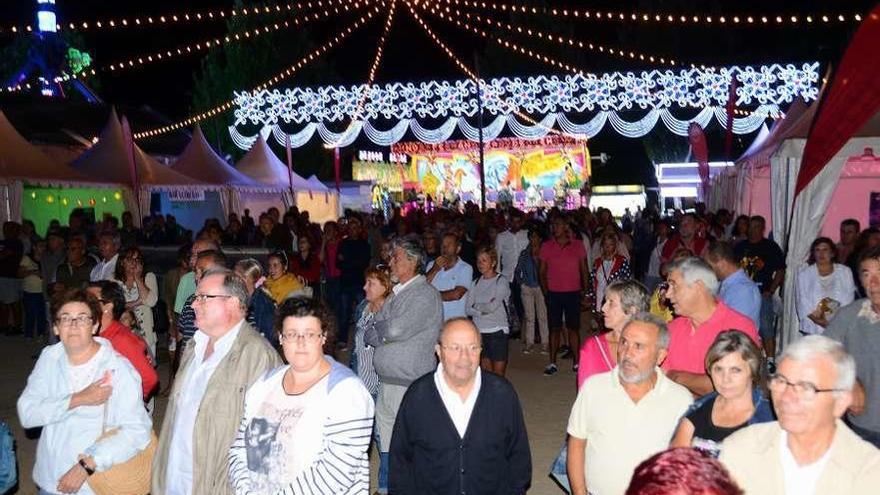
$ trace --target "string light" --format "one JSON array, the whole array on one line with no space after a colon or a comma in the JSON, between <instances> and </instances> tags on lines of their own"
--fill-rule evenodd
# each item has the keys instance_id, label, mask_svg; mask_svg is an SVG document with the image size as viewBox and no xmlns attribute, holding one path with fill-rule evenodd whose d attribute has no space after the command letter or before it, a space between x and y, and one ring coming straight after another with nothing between
<instances>
[{"instance_id":1,"label":"string light","mask_svg":"<svg viewBox=\"0 0 880 495\"><path fill-rule=\"evenodd\" d=\"M510 32L553 42L560 45L589 50L630 60L637 60L663 65L676 66L676 59L651 55L641 52L625 50L546 33L539 30L526 27L515 26L475 14L463 13L457 9L452 9L459 18L455 19L450 15L444 14L443 8L438 6L428 7L430 0L423 3L424 7L436 16L448 22L452 22L461 28L469 30L500 45L549 64L575 73L582 72L565 63L553 59L517 45L516 43L489 34L482 30L472 26L465 21L461 20L462 15L468 19L475 18L479 21L493 27L503 28ZM445 7L446 12L450 12L449 7Z\"/></svg>"},{"instance_id":2,"label":"string light","mask_svg":"<svg viewBox=\"0 0 880 495\"><path fill-rule=\"evenodd\" d=\"M268 4L238 8L192 11L140 16L87 21L77 21L64 24L56 24L56 29L60 31L65 29L77 31L116 30L128 28L146 28L198 23L203 22L213 22L241 17L246 17L260 15L278 15L305 9L322 8L326 5L347 4L346 0L317 0L304 2ZM33 29L31 25L0 27L0 34L16 35L31 33Z\"/></svg>"},{"instance_id":3,"label":"string light","mask_svg":"<svg viewBox=\"0 0 880 495\"><path fill-rule=\"evenodd\" d=\"M359 99L355 116L351 121L349 125L336 142L332 143L329 147L336 148L349 136L355 128L355 123L359 121L366 101L368 98L384 53L384 47L394 19L396 8L396 0L392 0L389 10L373 61L369 70L368 79L362 94Z\"/></svg>"},{"instance_id":4,"label":"string light","mask_svg":"<svg viewBox=\"0 0 880 495\"><path fill-rule=\"evenodd\" d=\"M254 88L253 91L260 91L278 83L294 75L296 72L345 40L356 30L365 24L379 11L378 7L373 7L372 9L360 17L352 24L337 34L320 47L312 51L284 70ZM234 106L234 101L230 99L204 112L189 117L178 122L155 129L133 134L135 140L150 138L187 127L230 110Z\"/></svg>"},{"instance_id":5,"label":"string light","mask_svg":"<svg viewBox=\"0 0 880 495\"><path fill-rule=\"evenodd\" d=\"M439 0L449 5L462 6L477 10L492 10L497 12L536 15L604 22L635 22L664 25L723 26L727 25L750 26L768 26L799 27L806 23L812 25L836 25L850 23L860 23L864 17L860 13L815 14L803 15L767 14L762 15L748 14L729 14L721 15L699 14L680 14L649 12L622 12L556 7L536 6L469 0Z\"/></svg>"},{"instance_id":6,"label":"string light","mask_svg":"<svg viewBox=\"0 0 880 495\"><path fill-rule=\"evenodd\" d=\"M88 71L94 76L98 71L111 72L139 67L173 58L185 56L202 51L206 51L212 48L248 39L255 39L263 35L292 27L298 27L320 19L328 18L333 15L360 9L361 3L368 4L371 0L360 0L353 3L349 2L339 7L324 10L320 12L308 13L302 18L298 17L292 20L286 20L269 25L261 26L241 32L231 33L226 35L181 46L168 50L158 51L151 54L137 56L121 61L112 63L102 68L93 68ZM67 80L63 77L58 77L55 82Z\"/></svg>"},{"instance_id":7,"label":"string light","mask_svg":"<svg viewBox=\"0 0 880 495\"><path fill-rule=\"evenodd\" d=\"M433 31L409 3L405 4L410 14L423 30L434 42L450 59L456 66L477 83L477 91L481 91L481 79L462 62L452 51ZM526 120L533 125L544 125L529 116L518 111L514 111L516 115ZM565 134L555 129L544 126L549 133L558 134L560 135Z\"/></svg>"}]
</instances>

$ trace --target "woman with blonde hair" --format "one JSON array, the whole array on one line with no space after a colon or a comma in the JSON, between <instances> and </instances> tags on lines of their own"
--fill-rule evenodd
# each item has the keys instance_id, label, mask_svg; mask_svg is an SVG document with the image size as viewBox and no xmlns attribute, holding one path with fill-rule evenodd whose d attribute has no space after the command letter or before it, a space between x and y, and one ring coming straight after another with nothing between
<instances>
[{"instance_id":1,"label":"woman with blonde hair","mask_svg":"<svg viewBox=\"0 0 880 495\"><path fill-rule=\"evenodd\" d=\"M509 281L497 271L498 259L497 251L491 245L478 249L476 264L481 276L473 282L467 294L466 307L466 314L472 317L481 334L483 351L480 367L501 376L505 375L508 358L508 342L509 326L507 301L510 295Z\"/></svg>"},{"instance_id":2,"label":"woman with blonde hair","mask_svg":"<svg viewBox=\"0 0 880 495\"><path fill-rule=\"evenodd\" d=\"M262 267L255 258L247 258L239 261L235 264L234 271L244 282L249 296L249 303L246 317L247 321L269 341L277 345L278 341L274 331L274 324L276 305L273 299L263 286L265 280Z\"/></svg>"}]
</instances>

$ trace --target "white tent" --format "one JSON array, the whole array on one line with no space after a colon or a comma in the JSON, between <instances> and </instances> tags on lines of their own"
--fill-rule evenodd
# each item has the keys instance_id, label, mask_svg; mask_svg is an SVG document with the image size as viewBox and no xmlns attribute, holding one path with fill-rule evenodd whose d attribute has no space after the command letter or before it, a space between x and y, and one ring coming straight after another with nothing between
<instances>
[{"instance_id":1,"label":"white tent","mask_svg":"<svg viewBox=\"0 0 880 495\"><path fill-rule=\"evenodd\" d=\"M24 138L12 125L2 111L0 111L0 218L4 221L13 221L20 222L22 218L22 192L25 184L47 187L67 188L74 187L113 187L115 185L104 183L54 160Z\"/></svg>"},{"instance_id":2,"label":"white tent","mask_svg":"<svg viewBox=\"0 0 880 495\"><path fill-rule=\"evenodd\" d=\"M868 224L871 192L880 192L880 161L872 151L880 151L880 113L876 113L835 155L806 189L801 192L797 204L793 205L793 192L807 140L804 136L786 139L771 157L771 165L775 181L773 187L773 211L786 220L787 242L783 246L787 251L786 265L792 269L786 270L782 340L783 344L799 337L795 304L795 289L797 281L798 269L806 262L810 244L818 235L829 235L836 240L840 220L851 217L860 219L863 225Z\"/></svg>"},{"instance_id":3,"label":"white tent","mask_svg":"<svg viewBox=\"0 0 880 495\"><path fill-rule=\"evenodd\" d=\"M231 212L239 212L241 204L240 196L242 192L273 197L278 197L280 193L277 187L266 186L242 173L230 165L215 152L208 143L200 127L196 124L190 142L172 165L171 169L208 184L213 184L224 188L216 192L222 208L222 216L221 223L225 224L226 220Z\"/></svg>"},{"instance_id":4,"label":"white tent","mask_svg":"<svg viewBox=\"0 0 880 495\"><path fill-rule=\"evenodd\" d=\"M71 164L77 171L103 181L126 185L131 188L138 185L137 200L126 197L126 207L135 214L136 221L140 222L140 217L149 213L152 193L157 192L171 193L193 206L204 202L204 192L214 190L221 190L222 186L198 181L161 164L151 157L135 144L133 146L136 180L132 175L128 157L128 149L121 125L114 108L111 113L107 124L99 136L98 142L86 151Z\"/></svg>"},{"instance_id":5,"label":"white tent","mask_svg":"<svg viewBox=\"0 0 880 495\"><path fill-rule=\"evenodd\" d=\"M263 211L274 205L282 210L294 205L301 211L308 211L312 221L321 223L338 218L338 195L322 185L318 185L305 179L294 172L290 172L288 168L272 151L262 136L258 136L250 150L246 154L236 165L237 170L263 185L276 188L278 192L272 198L262 194L244 192L240 194L242 206L257 212Z\"/></svg>"}]
</instances>

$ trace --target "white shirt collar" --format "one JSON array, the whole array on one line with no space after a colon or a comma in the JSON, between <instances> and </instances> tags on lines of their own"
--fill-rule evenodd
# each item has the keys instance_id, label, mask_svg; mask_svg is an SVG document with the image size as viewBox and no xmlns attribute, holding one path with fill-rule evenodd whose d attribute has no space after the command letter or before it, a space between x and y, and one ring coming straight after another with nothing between
<instances>
[{"instance_id":1,"label":"white shirt collar","mask_svg":"<svg viewBox=\"0 0 880 495\"><path fill-rule=\"evenodd\" d=\"M481 372L478 367L475 373L475 378L473 386L467 398L463 401L460 395L449 386L444 375L442 363L438 363L437 369L434 374L434 380L443 403L453 422L460 437L464 438L481 386Z\"/></svg>"},{"instance_id":2,"label":"white shirt collar","mask_svg":"<svg viewBox=\"0 0 880 495\"><path fill-rule=\"evenodd\" d=\"M395 285L392 289L395 295L398 294L415 282L418 279L425 279L424 275L419 274L413 277L405 283L399 283Z\"/></svg>"},{"instance_id":3,"label":"white shirt collar","mask_svg":"<svg viewBox=\"0 0 880 495\"><path fill-rule=\"evenodd\" d=\"M214 343L214 350L212 357L216 355L220 360L228 353L239 333L245 320L243 319L234 325L230 331ZM195 356L199 361L203 361L204 352L210 339L209 336L200 330L197 330L193 336L195 343Z\"/></svg>"}]
</instances>

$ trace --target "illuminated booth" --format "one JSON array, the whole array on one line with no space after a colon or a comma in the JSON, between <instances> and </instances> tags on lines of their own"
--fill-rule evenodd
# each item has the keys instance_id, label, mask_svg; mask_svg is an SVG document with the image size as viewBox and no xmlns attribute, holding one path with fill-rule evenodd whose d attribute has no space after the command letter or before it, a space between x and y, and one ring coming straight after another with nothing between
<instances>
[{"instance_id":1,"label":"illuminated booth","mask_svg":"<svg viewBox=\"0 0 880 495\"><path fill-rule=\"evenodd\" d=\"M513 138L497 138L485 144L484 151L486 200L489 205L512 204L522 209L531 209L555 204L562 207L575 208L584 205L583 193L589 183L590 161L586 140L567 136L554 135L532 140ZM409 164L386 168L384 174L378 174L378 180L390 179L385 187L399 187L429 196L436 205L472 201L479 204L481 197L478 143L468 140L460 140L435 144L415 143L399 143L392 146L392 152L409 155Z\"/></svg>"}]
</instances>

